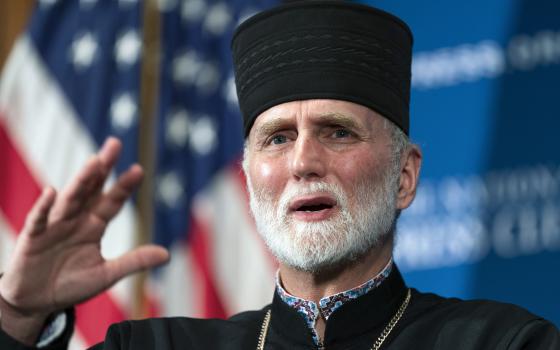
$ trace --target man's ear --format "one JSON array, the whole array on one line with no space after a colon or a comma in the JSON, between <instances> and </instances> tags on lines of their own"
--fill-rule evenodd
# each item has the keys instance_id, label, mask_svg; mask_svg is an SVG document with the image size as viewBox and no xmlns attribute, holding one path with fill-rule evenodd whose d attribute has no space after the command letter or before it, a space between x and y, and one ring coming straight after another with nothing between
<instances>
[{"instance_id":1,"label":"man's ear","mask_svg":"<svg viewBox=\"0 0 560 350\"><path fill-rule=\"evenodd\" d=\"M419 176L422 160L422 153L418 146L412 144L403 154L401 160L401 167L399 187L397 195L397 209L404 209L410 206L415 196L419 180Z\"/></svg>"}]
</instances>

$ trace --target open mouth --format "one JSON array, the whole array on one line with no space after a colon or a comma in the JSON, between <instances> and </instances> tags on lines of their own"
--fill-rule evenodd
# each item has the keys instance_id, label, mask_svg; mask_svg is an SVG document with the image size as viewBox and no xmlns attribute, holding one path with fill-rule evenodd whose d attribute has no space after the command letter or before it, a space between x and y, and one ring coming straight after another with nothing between
<instances>
[{"instance_id":1,"label":"open mouth","mask_svg":"<svg viewBox=\"0 0 560 350\"><path fill-rule=\"evenodd\" d=\"M304 205L296 209L295 211L312 212L314 212L332 208L334 206L327 204L318 204L316 205Z\"/></svg>"},{"instance_id":2,"label":"open mouth","mask_svg":"<svg viewBox=\"0 0 560 350\"><path fill-rule=\"evenodd\" d=\"M334 199L329 196L323 195L318 196L309 196L302 198L300 198L292 202L290 206L290 211L298 213L312 213L319 212L331 209L335 207L337 203Z\"/></svg>"}]
</instances>

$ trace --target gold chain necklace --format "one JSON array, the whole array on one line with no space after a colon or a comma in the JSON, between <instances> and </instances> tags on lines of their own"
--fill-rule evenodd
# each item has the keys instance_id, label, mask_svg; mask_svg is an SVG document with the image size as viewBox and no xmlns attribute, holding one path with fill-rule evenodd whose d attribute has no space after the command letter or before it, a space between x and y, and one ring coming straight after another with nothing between
<instances>
[{"instance_id":1,"label":"gold chain necklace","mask_svg":"<svg viewBox=\"0 0 560 350\"><path fill-rule=\"evenodd\" d=\"M411 292L410 288L409 288L405 299L395 314L384 329L380 335L376 340L370 350L378 350L401 318L408 306L411 298ZM264 350L264 346L269 325L271 317L271 310L269 309L266 314L262 324L261 329L258 340L257 350Z\"/></svg>"}]
</instances>

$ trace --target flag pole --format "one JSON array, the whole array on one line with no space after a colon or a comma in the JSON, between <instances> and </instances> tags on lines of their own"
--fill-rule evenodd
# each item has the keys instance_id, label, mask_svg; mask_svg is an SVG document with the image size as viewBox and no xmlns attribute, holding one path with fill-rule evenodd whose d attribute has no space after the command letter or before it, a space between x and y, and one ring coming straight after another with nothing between
<instances>
[{"instance_id":1,"label":"flag pole","mask_svg":"<svg viewBox=\"0 0 560 350\"><path fill-rule=\"evenodd\" d=\"M143 44L141 70L140 95L140 105L139 142L138 146L139 162L145 170L144 180L139 190L137 199L138 207L136 245L148 243L152 240L154 204L153 188L155 175L156 125L156 116L158 103L160 52L161 19L156 0L144 0L143 5L143 21L142 40ZM132 318L144 318L150 316L150 308L146 293L148 272L141 272L134 280L134 301L132 313Z\"/></svg>"},{"instance_id":2,"label":"flag pole","mask_svg":"<svg viewBox=\"0 0 560 350\"><path fill-rule=\"evenodd\" d=\"M24 31L29 18L35 5L35 1L31 0L19 1L0 1L0 23L2 23L2 29L0 32L0 72L1 72L4 64L15 42L20 35Z\"/></svg>"}]
</instances>

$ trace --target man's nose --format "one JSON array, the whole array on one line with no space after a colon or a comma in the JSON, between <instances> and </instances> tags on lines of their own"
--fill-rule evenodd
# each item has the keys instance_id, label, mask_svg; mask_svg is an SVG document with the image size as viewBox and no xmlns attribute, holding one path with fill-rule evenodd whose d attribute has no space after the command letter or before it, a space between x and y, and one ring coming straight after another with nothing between
<instances>
[{"instance_id":1,"label":"man's nose","mask_svg":"<svg viewBox=\"0 0 560 350\"><path fill-rule=\"evenodd\" d=\"M323 147L319 141L312 136L307 136L300 134L297 139L294 146L291 162L292 174L296 177L302 179L321 178L325 176L327 158L326 160Z\"/></svg>"}]
</instances>

